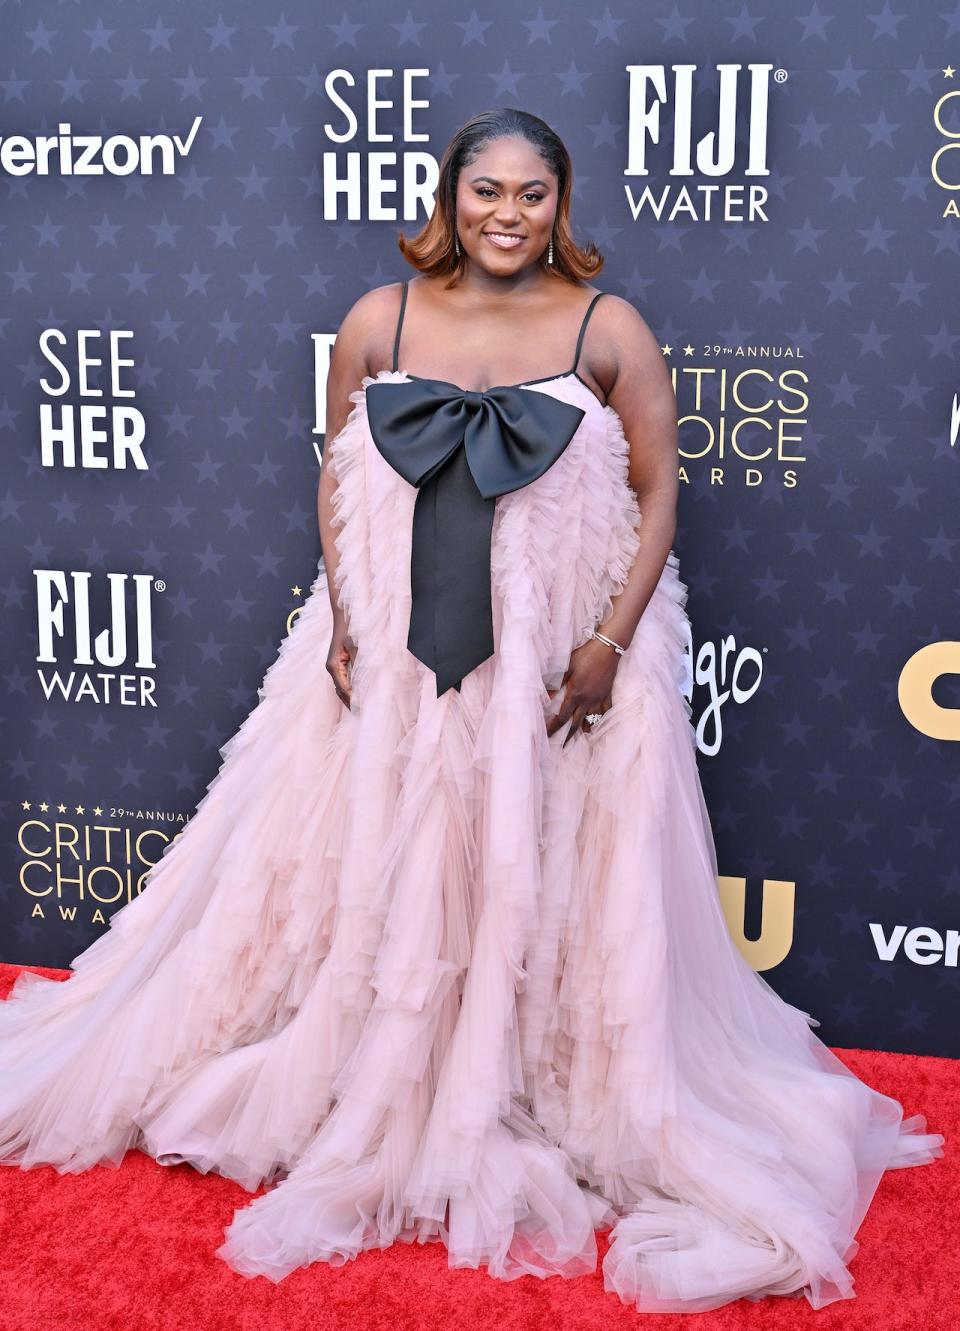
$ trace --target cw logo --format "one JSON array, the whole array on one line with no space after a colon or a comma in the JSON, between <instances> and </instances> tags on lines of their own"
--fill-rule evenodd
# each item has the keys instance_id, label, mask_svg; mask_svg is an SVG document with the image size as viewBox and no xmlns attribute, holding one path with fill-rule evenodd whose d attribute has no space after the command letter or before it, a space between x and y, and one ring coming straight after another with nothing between
<instances>
[{"instance_id":1,"label":"cw logo","mask_svg":"<svg viewBox=\"0 0 960 1331\"><path fill-rule=\"evenodd\" d=\"M761 933L757 939L747 939L744 929L746 890L746 879L738 877L718 876L720 900L728 929L737 948L755 971L768 970L780 963L789 953L793 940L793 926L795 911L795 882L764 879L761 914Z\"/></svg>"},{"instance_id":2,"label":"cw logo","mask_svg":"<svg viewBox=\"0 0 960 1331\"><path fill-rule=\"evenodd\" d=\"M960 675L960 641L943 641L926 645L907 660L901 672L898 683L898 699L905 718L916 730L934 739L960 741L960 708L942 707L933 697L934 688L938 680L947 675Z\"/></svg>"}]
</instances>

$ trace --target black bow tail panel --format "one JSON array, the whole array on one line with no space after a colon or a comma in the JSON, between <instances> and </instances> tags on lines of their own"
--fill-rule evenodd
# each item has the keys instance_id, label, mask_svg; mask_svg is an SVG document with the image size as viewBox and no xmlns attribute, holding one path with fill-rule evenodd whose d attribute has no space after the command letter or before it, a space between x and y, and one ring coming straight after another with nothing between
<instances>
[{"instance_id":1,"label":"black bow tail panel","mask_svg":"<svg viewBox=\"0 0 960 1331\"><path fill-rule=\"evenodd\" d=\"M484 498L477 489L463 448L458 448L441 469L419 489L414 509L411 566L412 605L407 648L436 675L437 697L452 686L459 691L462 678L494 652L490 574L491 544L496 498Z\"/></svg>"}]
</instances>

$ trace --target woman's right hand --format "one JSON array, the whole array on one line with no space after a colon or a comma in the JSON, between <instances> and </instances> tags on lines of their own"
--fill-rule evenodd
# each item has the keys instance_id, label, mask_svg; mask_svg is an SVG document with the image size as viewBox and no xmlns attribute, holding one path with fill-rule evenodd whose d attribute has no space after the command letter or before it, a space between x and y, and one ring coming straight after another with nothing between
<instances>
[{"instance_id":1,"label":"woman's right hand","mask_svg":"<svg viewBox=\"0 0 960 1331\"><path fill-rule=\"evenodd\" d=\"M332 679L337 695L349 710L351 706L352 684L351 672L356 653L357 647L350 635L344 622L338 621L334 626L326 664L326 668Z\"/></svg>"}]
</instances>

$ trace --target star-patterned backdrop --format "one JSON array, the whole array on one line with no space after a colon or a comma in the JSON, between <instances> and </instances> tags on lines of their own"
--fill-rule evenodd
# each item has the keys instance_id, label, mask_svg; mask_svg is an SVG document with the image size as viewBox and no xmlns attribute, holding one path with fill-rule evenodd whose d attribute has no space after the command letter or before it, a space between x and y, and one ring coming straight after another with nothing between
<instances>
[{"instance_id":1,"label":"star-patterned backdrop","mask_svg":"<svg viewBox=\"0 0 960 1331\"><path fill-rule=\"evenodd\" d=\"M607 258L596 285L632 301L655 332L676 380L682 446L678 552L692 626L690 694L728 921L744 953L784 997L814 1015L828 1043L957 1055L960 770L956 464L958 238L960 6L850 5L655 0L648 4L367 4L78 3L4 4L0 74L0 290L3 608L0 960L65 967L143 886L143 874L197 808L314 578L320 553L316 508L326 354L344 313L363 291L410 274L395 244L427 217L423 185L454 129L479 110L507 104L544 116L568 143L575 169L573 223ZM736 111L719 113L723 77Z\"/></svg>"}]
</instances>

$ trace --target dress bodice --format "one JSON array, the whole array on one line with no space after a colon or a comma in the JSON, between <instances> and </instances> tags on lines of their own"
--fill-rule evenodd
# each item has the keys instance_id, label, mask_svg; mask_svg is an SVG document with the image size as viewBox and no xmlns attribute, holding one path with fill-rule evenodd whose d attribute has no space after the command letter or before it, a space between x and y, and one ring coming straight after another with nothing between
<instances>
[{"instance_id":1,"label":"dress bodice","mask_svg":"<svg viewBox=\"0 0 960 1331\"><path fill-rule=\"evenodd\" d=\"M579 423L559 456L536 479L487 501L481 497L468 467L458 473L493 510L489 550L475 560L488 579L484 590L491 599L495 653L460 677L465 694L487 697L494 686L537 691L555 688L569 664L570 654L612 610L611 599L624 584L637 549L640 514L635 493L629 483L629 447L618 414L577 377L565 374L514 390L524 403L537 397L578 409ZM323 457L337 478L332 500L338 601L359 650L354 665L355 706L374 691L386 697L396 676L422 677L422 704L458 701L460 690L450 686L440 695L434 673L409 647L413 617L416 509L425 492L392 465L373 437L371 403L410 384L411 375L386 369L365 378L349 397L353 408L343 429L329 441ZM441 583L434 607L443 614L461 586L435 558L434 573ZM454 455L465 461L466 448L456 447Z\"/></svg>"}]
</instances>

